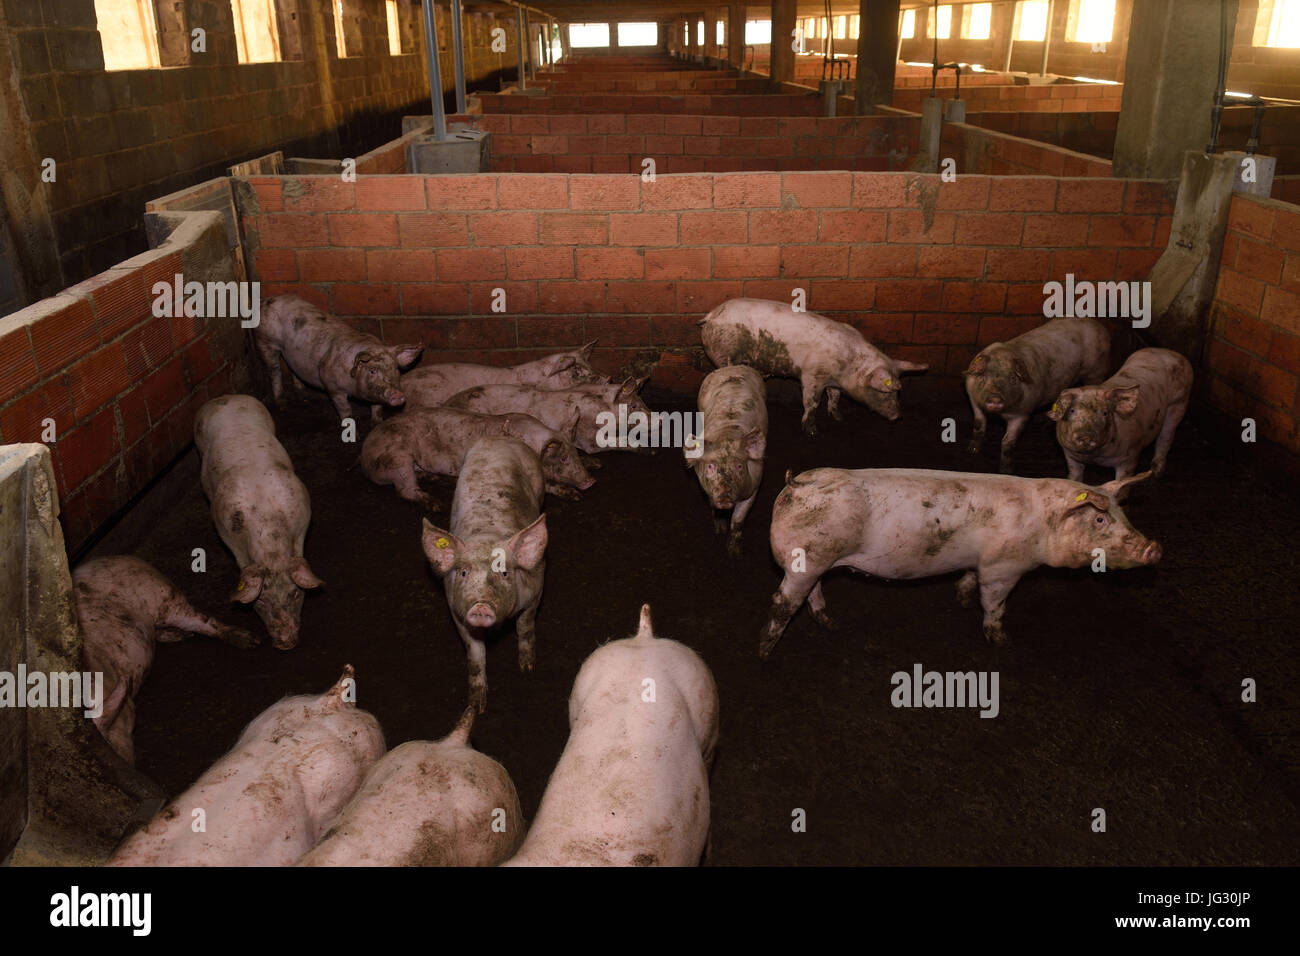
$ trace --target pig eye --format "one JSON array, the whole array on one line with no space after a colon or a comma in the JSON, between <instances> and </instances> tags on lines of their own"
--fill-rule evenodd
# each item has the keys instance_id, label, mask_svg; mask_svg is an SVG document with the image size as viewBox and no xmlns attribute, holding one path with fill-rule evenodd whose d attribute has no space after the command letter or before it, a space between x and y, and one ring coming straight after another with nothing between
<instances>
[{"instance_id":1,"label":"pig eye","mask_svg":"<svg viewBox=\"0 0 1300 956\"><path fill-rule=\"evenodd\" d=\"M503 580L509 580L509 570L505 570L500 572L501 576Z\"/></svg>"},{"instance_id":2,"label":"pig eye","mask_svg":"<svg viewBox=\"0 0 1300 956\"><path fill-rule=\"evenodd\" d=\"M461 579L467 578L468 574L468 569L463 568L459 570L458 574Z\"/></svg>"},{"instance_id":3,"label":"pig eye","mask_svg":"<svg viewBox=\"0 0 1300 956\"><path fill-rule=\"evenodd\" d=\"M1095 520L1097 525L1104 525L1106 522L1106 517L1103 515L1098 515Z\"/></svg>"}]
</instances>

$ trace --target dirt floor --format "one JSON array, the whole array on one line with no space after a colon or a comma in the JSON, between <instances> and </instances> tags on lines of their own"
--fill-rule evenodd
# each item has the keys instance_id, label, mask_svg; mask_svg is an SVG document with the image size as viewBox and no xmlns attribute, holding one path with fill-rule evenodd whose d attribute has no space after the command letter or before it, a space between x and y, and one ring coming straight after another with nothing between
<instances>
[{"instance_id":1,"label":"dirt floor","mask_svg":"<svg viewBox=\"0 0 1300 956\"><path fill-rule=\"evenodd\" d=\"M895 584L835 571L824 586L835 629L825 632L802 610L766 663L757 657L758 634L780 575L769 553L766 527L785 471L822 466L996 470L998 426L982 456L965 454L970 414L958 379L909 378L901 421L891 424L847 400L843 423L819 414L820 437L802 436L794 385L774 382L765 479L739 562L728 558L701 491L677 452L603 454L597 483L580 503L548 499L550 542L535 672L519 673L512 633L488 647L489 710L474 725L474 744L509 769L527 815L532 816L567 737L566 697L581 662L599 643L633 633L640 603L650 602L658 633L692 645L713 669L721 699L721 744L712 773L712 864L1300 864L1300 658L1297 645L1300 502L1252 477L1249 446L1217 453L1185 422L1161 482L1135 491L1125 508L1135 526L1163 543L1165 560L1156 568L1106 573L1041 568L1012 593L1005 622L1012 644L994 648L982 640L980 612L958 606L952 576ZM378 716L390 745L447 734L466 703L465 654L420 547L421 508L365 480L324 396L316 392L276 417L281 438L312 495L313 519L305 554L327 587L306 599L299 647L240 651L200 637L161 648L138 701L138 766L174 794L230 747L247 721L284 694L323 691L349 662L356 666L360 704ZM192 451L93 552L132 552L154 563L205 610L260 631L252 610L226 602L237 572L211 523ZM975 710L893 709L890 675L920 662L926 669L1000 672L1001 714L982 720ZM1047 418L1038 416L1020 444L1018 474L1061 477L1066 473ZM189 571L194 547L208 549L207 574ZM958 444L939 440L947 415L959 422ZM1241 703L1241 680L1258 682L1258 704ZM1093 808L1105 808L1106 833L1090 830ZM791 832L796 807L807 813L807 832ZM448 502L452 485L435 486Z\"/></svg>"}]
</instances>

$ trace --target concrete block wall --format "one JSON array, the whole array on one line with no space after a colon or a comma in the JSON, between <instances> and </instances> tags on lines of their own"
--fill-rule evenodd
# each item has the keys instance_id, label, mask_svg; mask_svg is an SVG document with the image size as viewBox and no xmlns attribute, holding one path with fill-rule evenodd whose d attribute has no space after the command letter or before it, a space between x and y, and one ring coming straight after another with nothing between
<instances>
[{"instance_id":1,"label":"concrete block wall","mask_svg":"<svg viewBox=\"0 0 1300 956\"><path fill-rule=\"evenodd\" d=\"M669 175L645 184L637 176L480 174L475 176L367 177L352 185L321 177L257 177L238 191L252 269L267 294L295 293L391 341L423 339L438 359L514 363L598 337L597 362L609 371L649 354L661 358L654 383L688 394L704 374L691 364L699 317L721 302L741 295L788 300L796 287L808 290L808 308L851 322L894 355L930 363L937 373L958 374L981 345L1017 334L1042 322L1042 283L1070 272L1091 280L1143 279L1166 244L1173 205L1162 182L965 175L953 183L907 173L769 172ZM505 289L508 312L491 312L493 289Z\"/></svg>"},{"instance_id":2,"label":"concrete block wall","mask_svg":"<svg viewBox=\"0 0 1300 956\"><path fill-rule=\"evenodd\" d=\"M1300 464L1300 221L1300 206L1238 194L1232 199L1199 388L1212 407L1230 420L1228 427L1240 431L1240 418L1255 417L1260 438L1278 446Z\"/></svg>"}]
</instances>

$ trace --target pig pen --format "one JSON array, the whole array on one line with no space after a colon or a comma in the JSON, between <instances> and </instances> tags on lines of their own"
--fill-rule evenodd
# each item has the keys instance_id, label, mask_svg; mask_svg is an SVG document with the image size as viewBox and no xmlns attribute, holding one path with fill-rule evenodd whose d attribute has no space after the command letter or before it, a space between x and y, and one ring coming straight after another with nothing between
<instances>
[{"instance_id":1,"label":"pig pen","mask_svg":"<svg viewBox=\"0 0 1300 956\"><path fill-rule=\"evenodd\" d=\"M508 768L530 820L567 738L567 696L582 660L602 642L634 633L640 603L651 604L657 632L694 647L714 672L721 700L721 742L711 776L713 864L1294 864L1300 825L1294 728L1300 672L1293 646L1300 502L1255 476L1239 449L1219 449L1185 421L1161 481L1135 489L1125 509L1137 528L1163 543L1165 558L1154 568L1109 573L1040 569L1023 579L1008 601L1006 648L984 643L979 612L957 605L953 576L894 584L835 571L824 583L834 631L823 631L803 609L766 663L757 657L758 635L780 576L767 547L767 526L786 471L828 466L996 471L998 426L980 457L964 452L970 417L959 378L923 376L908 379L902 420L891 424L846 399L843 423L819 415L820 437L802 435L794 383L770 383L771 420L765 476L738 561L729 560L697 482L676 451L603 453L596 484L580 502L546 499L550 540L535 672L520 674L510 631L488 646L489 710L475 722L474 745ZM305 554L326 587L305 601L297 649L241 651L201 637L162 647L138 699L137 766L174 795L227 750L250 719L285 694L319 692L350 662L357 670L359 704L381 720L388 746L446 735L465 706L465 656L441 591L420 550L421 507L369 483L354 461L370 422L358 412L358 445L341 444L337 419L322 393L308 392L274 414L281 439L312 496L313 517ZM238 572L210 520L192 449L86 555L132 553L155 564L199 606L225 621L265 633L250 608L227 603ZM983 720L974 709L894 709L890 675L920 662L926 670L1000 672L1000 714ZM1059 477L1065 469L1048 420L1039 415L1019 443L1017 473ZM679 396L651 391L643 397L658 410L692 410ZM1258 681L1260 704L1242 704L1239 685L1246 676ZM961 424L957 443L943 443L940 422L951 415ZM207 572L191 572L193 548L206 550ZM1106 833L1090 830L1094 807L1106 811ZM447 504L454 484L444 479L430 488ZM807 811L806 833L791 830L794 810Z\"/></svg>"}]
</instances>

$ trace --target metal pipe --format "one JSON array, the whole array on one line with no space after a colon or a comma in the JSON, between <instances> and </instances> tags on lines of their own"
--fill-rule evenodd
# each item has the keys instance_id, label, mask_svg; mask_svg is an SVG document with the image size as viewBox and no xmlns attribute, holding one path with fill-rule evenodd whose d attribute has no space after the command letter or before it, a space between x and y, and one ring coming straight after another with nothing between
<instances>
[{"instance_id":1,"label":"metal pipe","mask_svg":"<svg viewBox=\"0 0 1300 956\"><path fill-rule=\"evenodd\" d=\"M521 5L517 10L517 44L518 66L518 86L521 91L527 88L527 82L525 60L526 50L524 30L524 10ZM424 0L428 4L429 0Z\"/></svg>"},{"instance_id":2,"label":"metal pipe","mask_svg":"<svg viewBox=\"0 0 1300 956\"><path fill-rule=\"evenodd\" d=\"M452 37L454 68L455 94L458 114L464 115L467 111L465 71L464 66L462 24L462 0L451 0Z\"/></svg>"},{"instance_id":3,"label":"metal pipe","mask_svg":"<svg viewBox=\"0 0 1300 956\"><path fill-rule=\"evenodd\" d=\"M438 52L436 29L432 0L423 0L423 5L427 59L434 126L434 139L439 142L447 140L446 124Z\"/></svg>"},{"instance_id":4,"label":"metal pipe","mask_svg":"<svg viewBox=\"0 0 1300 956\"><path fill-rule=\"evenodd\" d=\"M1055 0L1049 0L1048 4L1047 19L1045 30L1041 63L1040 75L1046 75L1051 41L1051 37L1054 20L1054 14Z\"/></svg>"}]
</instances>

